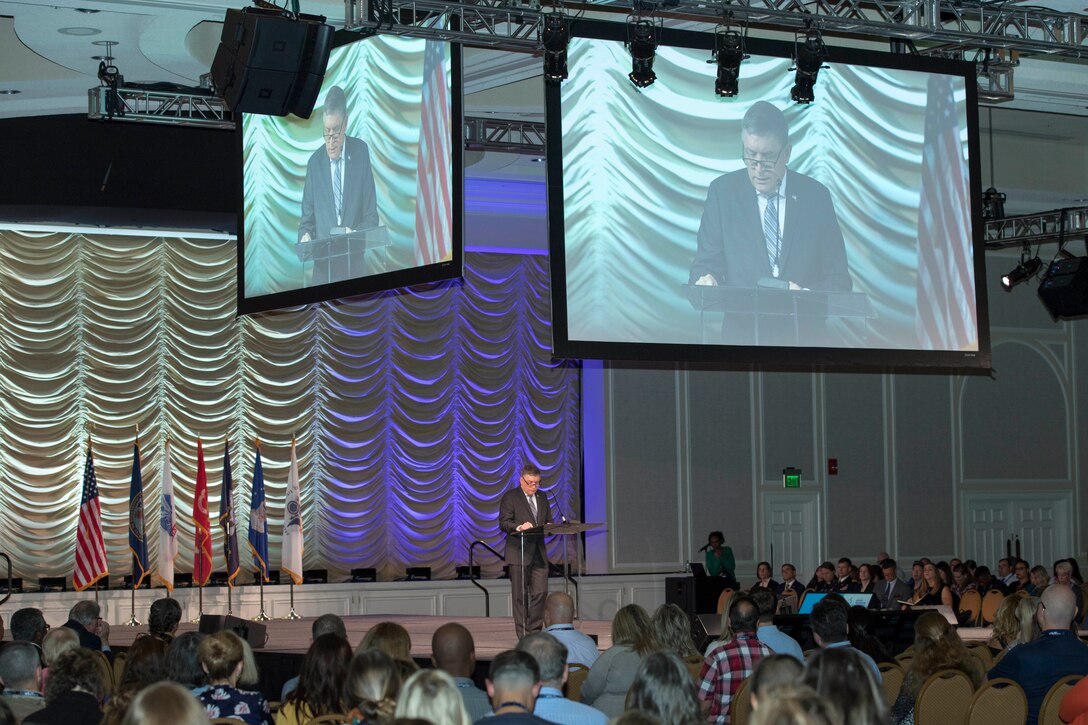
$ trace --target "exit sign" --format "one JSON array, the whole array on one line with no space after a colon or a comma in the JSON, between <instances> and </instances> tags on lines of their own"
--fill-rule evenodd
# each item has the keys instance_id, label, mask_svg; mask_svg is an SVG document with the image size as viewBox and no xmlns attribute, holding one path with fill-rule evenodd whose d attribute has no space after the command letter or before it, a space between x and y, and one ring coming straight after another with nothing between
<instances>
[{"instance_id":1,"label":"exit sign","mask_svg":"<svg viewBox=\"0 0 1088 725\"><path fill-rule=\"evenodd\" d=\"M784 488L800 488L801 484L801 480L802 470L800 469L790 467L782 470L783 478Z\"/></svg>"}]
</instances>

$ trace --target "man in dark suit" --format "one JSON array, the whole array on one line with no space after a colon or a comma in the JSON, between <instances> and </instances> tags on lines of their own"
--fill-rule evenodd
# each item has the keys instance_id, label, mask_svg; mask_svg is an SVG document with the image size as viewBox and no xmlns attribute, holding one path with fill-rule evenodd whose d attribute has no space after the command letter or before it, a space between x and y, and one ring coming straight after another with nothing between
<instances>
[{"instance_id":1,"label":"man in dark suit","mask_svg":"<svg viewBox=\"0 0 1088 725\"><path fill-rule=\"evenodd\" d=\"M379 225L374 177L367 143L358 138L347 136L348 116L344 91L338 86L333 86L326 95L322 110L324 145L313 153L307 165L298 235L299 243L372 228ZM312 284L321 284L362 275L363 253L350 259L350 264L315 265ZM300 260L307 261L310 257L300 250Z\"/></svg>"},{"instance_id":2,"label":"man in dark suit","mask_svg":"<svg viewBox=\"0 0 1088 725\"><path fill-rule=\"evenodd\" d=\"M913 593L907 583L898 577L898 568L895 560L888 558L880 562L884 577L882 581L875 583L874 592L877 596L881 609L888 610L897 610L902 608L899 601L908 601Z\"/></svg>"},{"instance_id":3,"label":"man in dark suit","mask_svg":"<svg viewBox=\"0 0 1088 725\"><path fill-rule=\"evenodd\" d=\"M779 109L764 100L751 105L742 122L741 138L744 168L721 176L711 183L702 217L689 282L698 285L756 288L762 283L794 290L850 291L852 287L843 239L829 190L818 181L787 168L792 149L785 117ZM730 329L722 329L727 342L750 343L746 338L734 339Z\"/></svg>"},{"instance_id":4,"label":"man in dark suit","mask_svg":"<svg viewBox=\"0 0 1088 725\"><path fill-rule=\"evenodd\" d=\"M109 625L100 615L100 608L98 603L92 600L84 600L76 603L70 610L69 619L63 626L74 630L78 635L81 647L102 652L112 659L112 653L108 644L109 630Z\"/></svg>"},{"instance_id":5,"label":"man in dark suit","mask_svg":"<svg viewBox=\"0 0 1088 725\"><path fill-rule=\"evenodd\" d=\"M521 536L520 532L550 523L550 505L547 496L539 491L541 472L535 465L527 464L521 470L518 487L507 491L499 501L499 528L506 534L505 559L508 565L516 632L519 639L525 635L542 629L548 576L547 554L543 534L537 533Z\"/></svg>"}]
</instances>

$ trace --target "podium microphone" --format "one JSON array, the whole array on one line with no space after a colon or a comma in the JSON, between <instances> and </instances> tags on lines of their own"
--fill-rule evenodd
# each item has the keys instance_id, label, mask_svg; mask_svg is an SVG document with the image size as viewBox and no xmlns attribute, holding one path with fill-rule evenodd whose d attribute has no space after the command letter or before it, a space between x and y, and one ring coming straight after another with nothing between
<instances>
[{"instance_id":1,"label":"podium microphone","mask_svg":"<svg viewBox=\"0 0 1088 725\"><path fill-rule=\"evenodd\" d=\"M558 513L561 520L560 523L567 523L568 520L566 518L562 513L560 507L558 507L556 499L546 490L544 490L546 495L554 506L557 513Z\"/></svg>"},{"instance_id":2,"label":"podium microphone","mask_svg":"<svg viewBox=\"0 0 1088 725\"><path fill-rule=\"evenodd\" d=\"M710 547L710 543L708 543L698 550L699 554L700 553L707 551Z\"/></svg>"}]
</instances>

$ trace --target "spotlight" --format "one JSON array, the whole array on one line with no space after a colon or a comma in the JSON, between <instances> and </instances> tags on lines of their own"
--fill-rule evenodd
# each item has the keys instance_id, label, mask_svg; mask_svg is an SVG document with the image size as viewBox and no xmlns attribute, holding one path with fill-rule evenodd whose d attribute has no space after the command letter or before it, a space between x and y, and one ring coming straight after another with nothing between
<instances>
[{"instance_id":1,"label":"spotlight","mask_svg":"<svg viewBox=\"0 0 1088 725\"><path fill-rule=\"evenodd\" d=\"M1006 195L997 191L995 187L990 187L983 192L982 203L983 201L983 218L989 220L995 220L1004 219L1005 215L1004 210L1004 203L1006 199Z\"/></svg>"},{"instance_id":2,"label":"spotlight","mask_svg":"<svg viewBox=\"0 0 1088 725\"><path fill-rule=\"evenodd\" d=\"M568 20L562 12L556 11L550 13L545 16L541 37L544 54L544 74L546 83L557 84L568 78L567 53L570 36Z\"/></svg>"},{"instance_id":3,"label":"spotlight","mask_svg":"<svg viewBox=\"0 0 1088 725\"><path fill-rule=\"evenodd\" d=\"M814 88L818 74L828 54L819 29L811 28L806 31L806 36L804 42L795 45L795 58L794 67L796 71L795 84L791 90L791 97L797 104L807 104L814 101Z\"/></svg>"},{"instance_id":4,"label":"spotlight","mask_svg":"<svg viewBox=\"0 0 1088 725\"><path fill-rule=\"evenodd\" d=\"M738 81L741 63L749 56L745 53L744 39L740 32L733 30L726 30L716 34L716 46L714 54L717 65L717 76L715 84L715 93L722 97L736 97L740 91Z\"/></svg>"},{"instance_id":5,"label":"spotlight","mask_svg":"<svg viewBox=\"0 0 1088 725\"><path fill-rule=\"evenodd\" d=\"M1029 258L1022 256L1021 261L1014 269L1001 277L1001 284L1006 291L1010 291L1013 287L1034 277L1041 267L1041 261L1037 256Z\"/></svg>"},{"instance_id":6,"label":"spotlight","mask_svg":"<svg viewBox=\"0 0 1088 725\"><path fill-rule=\"evenodd\" d=\"M657 80L653 69L657 43L656 30L652 20L644 18L628 21L628 39L627 43L632 59L632 70L628 77L637 88L646 88Z\"/></svg>"}]
</instances>

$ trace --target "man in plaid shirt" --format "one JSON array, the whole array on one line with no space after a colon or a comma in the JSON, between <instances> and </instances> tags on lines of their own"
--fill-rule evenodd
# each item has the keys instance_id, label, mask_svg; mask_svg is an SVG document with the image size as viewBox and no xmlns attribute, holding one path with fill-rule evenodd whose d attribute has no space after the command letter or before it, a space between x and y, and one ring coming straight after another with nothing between
<instances>
[{"instance_id":1,"label":"man in plaid shirt","mask_svg":"<svg viewBox=\"0 0 1088 725\"><path fill-rule=\"evenodd\" d=\"M707 657L702 668L698 692L704 711L708 712L708 722L724 725L730 724L730 704L742 681L750 676L758 663L774 652L757 639L758 608L750 598L744 596L735 600L729 615L729 623L734 633L733 640L714 649Z\"/></svg>"}]
</instances>

